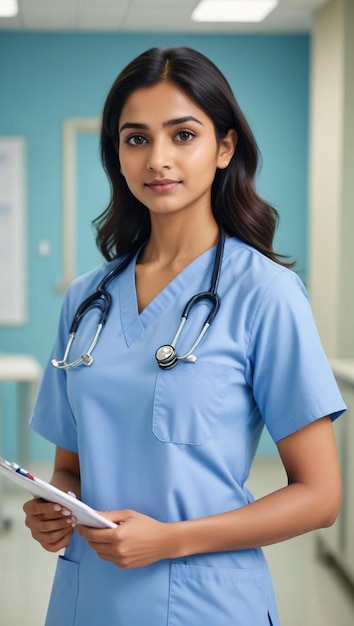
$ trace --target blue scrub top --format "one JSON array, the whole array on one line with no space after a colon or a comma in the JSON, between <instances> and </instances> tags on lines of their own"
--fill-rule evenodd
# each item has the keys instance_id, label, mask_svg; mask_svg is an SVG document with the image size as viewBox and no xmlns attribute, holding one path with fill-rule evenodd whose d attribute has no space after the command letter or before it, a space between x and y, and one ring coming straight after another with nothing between
<instances>
[{"instance_id":1,"label":"blue scrub top","mask_svg":"<svg viewBox=\"0 0 354 626\"><path fill-rule=\"evenodd\" d=\"M210 329L196 350L197 363L179 362L173 370L159 370L154 356L157 348L173 339L185 304L192 295L209 288L215 253L215 247L194 260L139 315L135 287L135 259L121 275L111 283L112 309L93 354L92 367L82 365L66 371L57 371L49 364L45 372L31 422L33 429L57 445L80 454L82 499L97 510L132 509L168 523L216 514L247 505L253 498L245 485L264 424L276 442L326 414L337 417L346 410L320 342L303 284L295 273L280 266L234 237L226 241L219 288L221 307ZM270 575L261 549L197 555L162 561L140 569L123 570L98 558L85 541L74 532L64 556L60 555L47 617L47 626L92 626L101 623L118 626L266 626L279 624ZM72 319L79 304L91 293L116 260L75 280L65 296L53 357L62 359ZM180 355L188 351L202 327L209 305L202 302L192 310L178 345ZM98 311L90 311L80 325L70 358L86 353L96 328Z\"/></svg>"}]
</instances>

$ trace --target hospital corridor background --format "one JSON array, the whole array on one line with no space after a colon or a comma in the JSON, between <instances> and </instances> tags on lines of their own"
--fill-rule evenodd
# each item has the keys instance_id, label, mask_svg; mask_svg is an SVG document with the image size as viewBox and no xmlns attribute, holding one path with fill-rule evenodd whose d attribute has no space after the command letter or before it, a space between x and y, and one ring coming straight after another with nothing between
<instances>
[{"instance_id":1,"label":"hospital corridor background","mask_svg":"<svg viewBox=\"0 0 354 626\"><path fill-rule=\"evenodd\" d=\"M262 158L257 181L258 192L279 210L280 220L274 247L297 261L296 270L308 289L320 337L349 410L334 426L343 476L343 504L338 522L331 528L265 548L274 583L282 626L354 626L354 209L354 0L279 0L277 8L261 24L193 23L187 16L197 0L41 0L21 0L18 15L0 20L0 457L19 462L43 479L50 479L54 447L29 429L28 423L38 384L54 341L64 292L72 279L102 263L96 248L91 223L106 207L109 188L99 158L100 115L107 91L118 72L136 55L153 46L190 46L210 57L225 74L255 134ZM44 552L25 528L22 506L28 495L0 477L0 626L43 626L57 555ZM272 439L264 432L248 484L256 498L286 484L286 477Z\"/></svg>"}]
</instances>

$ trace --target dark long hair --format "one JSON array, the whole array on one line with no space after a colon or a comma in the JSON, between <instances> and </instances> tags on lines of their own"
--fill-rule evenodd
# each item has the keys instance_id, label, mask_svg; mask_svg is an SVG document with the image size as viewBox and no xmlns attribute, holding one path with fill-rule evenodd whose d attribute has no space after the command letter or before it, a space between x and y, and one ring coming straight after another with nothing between
<instances>
[{"instance_id":1,"label":"dark long hair","mask_svg":"<svg viewBox=\"0 0 354 626\"><path fill-rule=\"evenodd\" d=\"M107 97L103 112L100 142L102 163L110 182L111 194L110 201L105 211L93 222L97 230L96 243L105 258L110 260L140 245L149 237L151 228L148 208L137 200L130 191L120 171L118 152L118 124L122 109L127 99L136 89L153 85L166 80L178 87L202 109L213 122L217 140L223 139L231 128L235 129L238 138L236 150L227 169L217 169L211 192L212 211L217 222L230 235L236 236L280 264L290 266L273 249L273 239L279 218L276 210L257 195L255 188L255 178L258 162L258 148L252 132L236 100L229 84L221 72L207 57L192 49L184 47L165 48L151 48L129 63L117 77Z\"/></svg>"}]
</instances>

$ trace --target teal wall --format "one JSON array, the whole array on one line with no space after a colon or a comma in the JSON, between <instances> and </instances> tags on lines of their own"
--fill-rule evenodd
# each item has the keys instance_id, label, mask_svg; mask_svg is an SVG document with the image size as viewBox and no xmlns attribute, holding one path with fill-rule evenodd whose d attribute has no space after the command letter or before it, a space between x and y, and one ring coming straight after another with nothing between
<instances>
[{"instance_id":1,"label":"teal wall","mask_svg":"<svg viewBox=\"0 0 354 626\"><path fill-rule=\"evenodd\" d=\"M33 354L44 366L53 341L62 298L55 290L56 281L61 277L62 123L66 118L99 116L109 87L122 67L140 52L154 45L189 45L208 55L226 75L253 129L263 157L263 162L258 181L259 192L279 210L281 222L276 239L276 248L298 259L297 269L305 280L307 271L307 180L308 156L309 56L310 39L308 35L279 36L123 34L78 34L0 33L0 135L21 135L26 141L27 278L28 282L28 322L21 328L0 327L0 352ZM106 184L98 167L97 137L82 136L77 149L87 160L81 160L78 175L78 204L80 231L78 267L81 272L97 260L89 221L103 210L106 194ZM2 385L2 417L0 454L12 458L17 457L16 397L14 384ZM31 438L32 459L37 460L51 458L53 450L51 446L32 433ZM38 241L44 239L50 241L51 255L42 258L37 252ZM266 435L262 441L260 452L271 455L275 449ZM89 183L97 194L88 192Z\"/></svg>"}]
</instances>

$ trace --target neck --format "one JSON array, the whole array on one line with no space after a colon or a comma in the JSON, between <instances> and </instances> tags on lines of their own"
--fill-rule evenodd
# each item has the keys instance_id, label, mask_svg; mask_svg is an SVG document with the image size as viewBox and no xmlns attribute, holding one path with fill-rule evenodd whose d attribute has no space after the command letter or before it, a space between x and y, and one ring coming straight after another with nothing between
<instances>
[{"instance_id":1,"label":"neck","mask_svg":"<svg viewBox=\"0 0 354 626\"><path fill-rule=\"evenodd\" d=\"M162 265L168 265L177 261L185 259L194 259L215 245L218 240L219 228L213 216L211 215L202 221L193 219L190 215L187 220L173 220L171 216L158 216L158 220L152 215L151 226L151 235L142 253L140 262L143 263L155 262Z\"/></svg>"}]
</instances>

